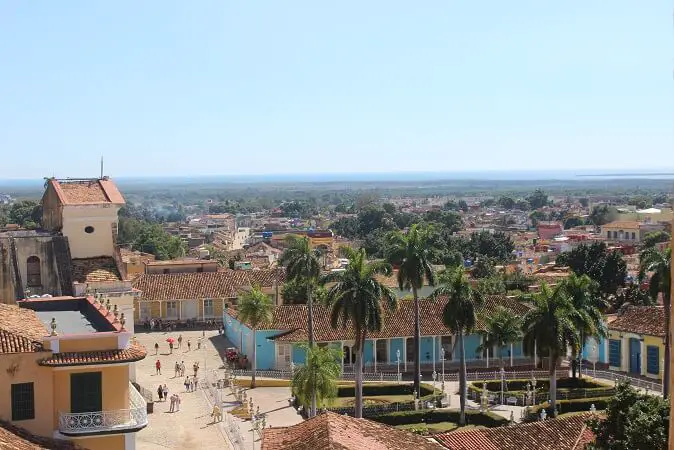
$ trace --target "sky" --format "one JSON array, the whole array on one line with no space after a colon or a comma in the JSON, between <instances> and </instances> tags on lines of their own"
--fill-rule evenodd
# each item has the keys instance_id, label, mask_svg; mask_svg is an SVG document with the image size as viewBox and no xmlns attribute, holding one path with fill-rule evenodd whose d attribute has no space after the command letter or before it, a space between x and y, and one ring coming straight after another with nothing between
<instances>
[{"instance_id":1,"label":"sky","mask_svg":"<svg viewBox=\"0 0 674 450\"><path fill-rule=\"evenodd\" d=\"M0 178L80 177L98 175L101 154L105 159L105 173L112 176L196 176L201 175L569 169L659 169L674 166L673 2L661 0L569 0L562 2L531 0L322 1L130 0L0 1Z\"/></svg>"}]
</instances>

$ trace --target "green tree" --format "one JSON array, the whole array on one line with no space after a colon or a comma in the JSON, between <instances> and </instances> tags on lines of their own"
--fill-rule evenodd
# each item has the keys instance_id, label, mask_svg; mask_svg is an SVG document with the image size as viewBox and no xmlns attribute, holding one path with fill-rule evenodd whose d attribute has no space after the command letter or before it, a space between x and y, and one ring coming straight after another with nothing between
<instances>
[{"instance_id":1,"label":"green tree","mask_svg":"<svg viewBox=\"0 0 674 450\"><path fill-rule=\"evenodd\" d=\"M500 306L484 317L485 328L481 333L483 337L483 343L477 348L481 351L488 351L496 347L499 352L500 367L504 367L503 356L503 349L507 346L516 342L521 338L522 332L522 320L509 309Z\"/></svg>"},{"instance_id":2,"label":"green tree","mask_svg":"<svg viewBox=\"0 0 674 450\"><path fill-rule=\"evenodd\" d=\"M307 292L308 288L305 279L297 279L295 280L289 280L284 283L281 292L284 303L291 304L307 304L308 299ZM327 294L327 290L322 285L315 284L310 287L311 291L312 302L321 304L325 302Z\"/></svg>"},{"instance_id":3,"label":"green tree","mask_svg":"<svg viewBox=\"0 0 674 450\"><path fill-rule=\"evenodd\" d=\"M527 200L530 205L532 209L538 209L549 205L549 201L548 196L545 192L540 189L536 189L532 194L527 197Z\"/></svg>"},{"instance_id":4,"label":"green tree","mask_svg":"<svg viewBox=\"0 0 674 450\"><path fill-rule=\"evenodd\" d=\"M634 306L652 306L656 304L656 302L647 290L641 287L639 283L630 283L624 288L619 290L617 294L611 298L611 311L616 312L622 307L627 304Z\"/></svg>"},{"instance_id":5,"label":"green tree","mask_svg":"<svg viewBox=\"0 0 674 450\"><path fill-rule=\"evenodd\" d=\"M667 450L670 402L659 396L640 393L628 384L620 382L616 387L616 393L611 398L603 415L594 417L587 422L595 437L595 441L587 448L599 450Z\"/></svg>"},{"instance_id":6,"label":"green tree","mask_svg":"<svg viewBox=\"0 0 674 450\"><path fill-rule=\"evenodd\" d=\"M617 209L608 205L598 205L593 208L589 218L592 223L597 227L611 222L617 220L619 215Z\"/></svg>"},{"instance_id":7,"label":"green tree","mask_svg":"<svg viewBox=\"0 0 674 450\"><path fill-rule=\"evenodd\" d=\"M460 210L464 212L467 212L468 210L469 209L466 201L462 199L460 199L457 204Z\"/></svg>"},{"instance_id":8,"label":"green tree","mask_svg":"<svg viewBox=\"0 0 674 450\"><path fill-rule=\"evenodd\" d=\"M292 393L305 408L309 409L315 394L317 404L325 404L337 396L337 380L341 373L341 366L339 362L342 357L341 351L327 347L311 347L303 345L299 346L306 352L306 363L295 370L291 382Z\"/></svg>"},{"instance_id":9,"label":"green tree","mask_svg":"<svg viewBox=\"0 0 674 450\"><path fill-rule=\"evenodd\" d=\"M640 255L639 279L643 279L647 274L651 273L649 287L652 297L656 298L658 294L662 295L665 313L665 328L666 332L665 339L664 370L664 374L663 378L664 384L664 396L667 398L669 391L671 347L671 333L670 329L671 315L671 247L662 251L652 248L644 250Z\"/></svg>"},{"instance_id":10,"label":"green tree","mask_svg":"<svg viewBox=\"0 0 674 450\"><path fill-rule=\"evenodd\" d=\"M497 276L497 271L494 262L491 258L487 257L480 257L475 263L471 271L471 276L476 279L491 278Z\"/></svg>"},{"instance_id":11,"label":"green tree","mask_svg":"<svg viewBox=\"0 0 674 450\"><path fill-rule=\"evenodd\" d=\"M421 356L420 347L421 338L420 319L420 309L418 292L424 285L425 280L430 286L434 286L436 278L431 263L431 252L429 242L429 228L413 225L407 234L396 232L392 233L388 236L389 252L386 256L389 262L398 268L397 279L400 290L407 290L411 289L414 300L414 317L415 333L414 337L415 355L414 389L418 396L420 391Z\"/></svg>"},{"instance_id":12,"label":"green tree","mask_svg":"<svg viewBox=\"0 0 674 450\"><path fill-rule=\"evenodd\" d=\"M543 282L538 293L532 294L533 309L526 313L523 319L523 328L524 336L523 340L525 352L532 354L534 348L549 355L550 397L554 416L557 415L556 405L557 401L557 365L569 346L577 348L579 339L578 332L575 326L577 316L570 299L562 285L552 288Z\"/></svg>"},{"instance_id":13,"label":"green tree","mask_svg":"<svg viewBox=\"0 0 674 450\"><path fill-rule=\"evenodd\" d=\"M291 234L287 241L287 247L284 251L279 260L280 264L286 267L286 280L300 282L306 286L306 292L308 315L308 322L307 327L309 342L309 347L314 347L313 308L313 303L312 296L314 287L317 283L321 274L320 267L320 252L311 248L309 240L307 236L299 238ZM311 404L309 417L316 416L316 402L314 398Z\"/></svg>"},{"instance_id":14,"label":"green tree","mask_svg":"<svg viewBox=\"0 0 674 450\"><path fill-rule=\"evenodd\" d=\"M39 228L41 225L42 207L38 202L31 200L24 200L13 203L10 207L8 214L8 223L18 224L20 226L29 229Z\"/></svg>"},{"instance_id":15,"label":"green tree","mask_svg":"<svg viewBox=\"0 0 674 450\"><path fill-rule=\"evenodd\" d=\"M465 411L467 392L467 379L464 340L465 335L470 333L476 327L476 306L482 302L482 297L478 291L474 291L462 267L458 267L442 273L439 279L439 284L430 297L434 299L447 297L447 302L443 310L443 322L457 337L457 342L460 358L459 383L460 391L460 418L458 423L462 426L466 424Z\"/></svg>"},{"instance_id":16,"label":"green tree","mask_svg":"<svg viewBox=\"0 0 674 450\"><path fill-rule=\"evenodd\" d=\"M621 254L617 251L609 251L605 243L601 242L596 242L589 245L582 244L570 251L562 253L557 257L556 262L557 266L568 266L572 271L578 275L587 275L599 284L599 291L605 296L614 295L619 287L624 286L625 280L627 276L627 266L625 261Z\"/></svg>"},{"instance_id":17,"label":"green tree","mask_svg":"<svg viewBox=\"0 0 674 450\"><path fill-rule=\"evenodd\" d=\"M598 294L598 285L586 275L579 276L572 273L569 277L562 282L564 288L571 301L572 305L575 310L574 319L574 325L580 334L579 347L572 347L572 377L576 378L578 363L577 359L582 353L584 342L587 337L607 337L607 331L602 314L602 311L606 309L607 304Z\"/></svg>"},{"instance_id":18,"label":"green tree","mask_svg":"<svg viewBox=\"0 0 674 450\"><path fill-rule=\"evenodd\" d=\"M502 208L506 210L512 210L515 206L515 200L512 198L507 196L503 196L498 199L498 205Z\"/></svg>"},{"instance_id":19,"label":"green tree","mask_svg":"<svg viewBox=\"0 0 674 450\"><path fill-rule=\"evenodd\" d=\"M171 235L164 230L160 224L150 224L141 222L138 228L137 235L132 243L133 250L154 254L158 260L168 260L184 256L186 254L187 246L179 237Z\"/></svg>"},{"instance_id":20,"label":"green tree","mask_svg":"<svg viewBox=\"0 0 674 450\"><path fill-rule=\"evenodd\" d=\"M268 325L272 322L274 310L272 300L261 290L259 286L254 286L251 290L245 293L240 297L237 307L240 321L249 325L252 331L253 336L252 365L252 375L250 389L256 388L256 371L257 367L256 356L256 332L261 325Z\"/></svg>"},{"instance_id":21,"label":"green tree","mask_svg":"<svg viewBox=\"0 0 674 450\"><path fill-rule=\"evenodd\" d=\"M583 198L579 198L579 203L580 203L582 207L587 208L589 204L589 199L585 197L581 197Z\"/></svg>"},{"instance_id":22,"label":"green tree","mask_svg":"<svg viewBox=\"0 0 674 450\"><path fill-rule=\"evenodd\" d=\"M397 299L395 293L376 279L378 275L390 276L392 272L390 264L382 262L368 262L366 252L362 249L357 251L344 247L343 252L348 258L349 262L345 270L341 272L332 272L323 278L323 283L334 283L328 292L328 303L331 307L331 327L336 328L340 327L354 331L356 353L355 378L355 418L362 418L363 398L362 390L363 386L364 346L368 332L376 332L381 330L383 321L384 305L390 310L397 308Z\"/></svg>"},{"instance_id":23,"label":"green tree","mask_svg":"<svg viewBox=\"0 0 674 450\"><path fill-rule=\"evenodd\" d=\"M471 233L470 238L467 244L467 249L463 253L467 256L477 259L481 256L486 256L492 258L496 261L501 263L509 261L512 257L512 253L514 249L514 244L510 236L502 232L491 233L486 230L481 232L475 232Z\"/></svg>"},{"instance_id":24,"label":"green tree","mask_svg":"<svg viewBox=\"0 0 674 450\"><path fill-rule=\"evenodd\" d=\"M642 242L642 246L645 250L645 248L654 247L658 243L667 242L671 240L671 235L665 231L654 231L646 234Z\"/></svg>"},{"instance_id":25,"label":"green tree","mask_svg":"<svg viewBox=\"0 0 674 450\"><path fill-rule=\"evenodd\" d=\"M506 294L506 286L502 277L497 275L485 278L480 278L478 281L478 290L482 293L486 295Z\"/></svg>"}]
</instances>

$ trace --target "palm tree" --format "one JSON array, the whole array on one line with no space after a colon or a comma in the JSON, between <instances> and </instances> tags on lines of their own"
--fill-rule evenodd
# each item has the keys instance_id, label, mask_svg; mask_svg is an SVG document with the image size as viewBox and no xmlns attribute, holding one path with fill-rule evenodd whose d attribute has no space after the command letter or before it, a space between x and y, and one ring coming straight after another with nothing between
<instances>
[{"instance_id":1,"label":"palm tree","mask_svg":"<svg viewBox=\"0 0 674 450\"><path fill-rule=\"evenodd\" d=\"M598 285L586 275L578 276L573 272L562 284L571 301L573 307L576 312L575 326L580 334L579 339L579 345L572 348L572 377L576 378L578 359L582 353L585 340L588 337L606 337L607 333L607 329L603 318L602 311L608 306L606 301L602 299L598 292Z\"/></svg>"},{"instance_id":2,"label":"palm tree","mask_svg":"<svg viewBox=\"0 0 674 450\"><path fill-rule=\"evenodd\" d=\"M484 316L485 330L481 333L483 337L483 342L478 349L480 351L488 350L495 347L499 350L500 367L504 367L502 352L503 348L510 344L517 342L521 337L522 322L520 317L516 315L509 309L500 306L492 312Z\"/></svg>"},{"instance_id":3,"label":"palm tree","mask_svg":"<svg viewBox=\"0 0 674 450\"><path fill-rule=\"evenodd\" d=\"M269 325L273 318L273 304L271 300L258 286L254 286L251 290L243 294L239 300L237 307L240 322L248 324L252 330L253 338L252 363L252 370L251 389L256 388L256 332L259 326L265 324Z\"/></svg>"},{"instance_id":4,"label":"palm tree","mask_svg":"<svg viewBox=\"0 0 674 450\"><path fill-rule=\"evenodd\" d=\"M567 348L577 346L579 340L578 331L575 325L578 320L578 315L563 285L559 285L553 289L543 282L539 291L532 296L534 308L527 312L523 318L524 346L525 352L531 354L535 344L539 350L549 354L550 396L554 416L556 416L557 365L561 357L566 354Z\"/></svg>"},{"instance_id":5,"label":"palm tree","mask_svg":"<svg viewBox=\"0 0 674 450\"><path fill-rule=\"evenodd\" d=\"M362 392L363 382L364 346L368 332L376 332L381 330L384 313L384 305L390 310L396 309L397 303L396 294L376 279L377 275L389 276L392 271L391 267L388 263L380 262L367 262L365 249L357 251L347 248L342 248L343 254L350 260L344 271L330 273L323 278L323 283L334 283L328 292L328 302L331 307L331 326L354 330L356 355L355 378L355 417L362 418L363 398Z\"/></svg>"},{"instance_id":6,"label":"palm tree","mask_svg":"<svg viewBox=\"0 0 674 450\"><path fill-rule=\"evenodd\" d=\"M654 248L650 248L643 251L640 256L640 271L639 278L643 279L646 274L652 273L650 280L649 287L653 298L657 298L658 293L662 295L665 314L665 345L663 381L664 385L664 397L667 398L669 391L670 368L671 348L671 320L670 316L671 312L671 247L663 251L659 251Z\"/></svg>"},{"instance_id":7,"label":"palm tree","mask_svg":"<svg viewBox=\"0 0 674 450\"><path fill-rule=\"evenodd\" d=\"M280 264L286 267L286 278L290 281L300 282L306 285L307 293L306 293L308 312L307 327L309 346L310 348L314 346L313 310L312 291L316 284L320 276L320 251L312 249L308 237L299 238L291 234L287 239L287 247L279 259ZM316 416L316 399L314 398L311 403L309 417Z\"/></svg>"},{"instance_id":8,"label":"palm tree","mask_svg":"<svg viewBox=\"0 0 674 450\"><path fill-rule=\"evenodd\" d=\"M397 279L400 290L412 290L414 301L414 354L415 358L414 389L419 396L420 390L420 378L421 366L420 343L421 339L420 320L420 311L418 291L424 286L425 279L431 287L435 285L436 278L430 261L432 246L430 242L430 227L418 227L415 223L406 234L396 231L388 235L387 260L393 265L398 267Z\"/></svg>"},{"instance_id":9,"label":"palm tree","mask_svg":"<svg viewBox=\"0 0 674 450\"><path fill-rule=\"evenodd\" d=\"M441 274L438 286L430 296L434 299L446 296L447 302L443 311L443 322L457 337L456 345L458 345L460 357L460 370L459 374L460 392L460 414L459 425L466 425L465 411L467 392L467 379L464 340L464 336L474 329L477 321L476 314L476 307L483 301L480 293L473 289L462 267L445 271Z\"/></svg>"},{"instance_id":10,"label":"palm tree","mask_svg":"<svg viewBox=\"0 0 674 450\"><path fill-rule=\"evenodd\" d=\"M291 381L291 386L293 394L305 408L310 406L314 392L317 402L322 404L326 401L337 397L337 387L336 380L340 377L341 367L339 360L342 353L340 351L326 347L315 347L301 346L306 352L306 364L296 370Z\"/></svg>"}]
</instances>

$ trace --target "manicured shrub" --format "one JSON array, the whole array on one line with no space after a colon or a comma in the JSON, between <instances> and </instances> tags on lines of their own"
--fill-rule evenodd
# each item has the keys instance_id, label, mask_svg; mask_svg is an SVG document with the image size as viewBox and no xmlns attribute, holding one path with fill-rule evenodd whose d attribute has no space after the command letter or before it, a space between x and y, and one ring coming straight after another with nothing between
<instances>
[{"instance_id":1,"label":"manicured shrub","mask_svg":"<svg viewBox=\"0 0 674 450\"><path fill-rule=\"evenodd\" d=\"M460 410L431 410L415 411L413 410L388 413L371 417L372 420L391 426L399 425L418 424L424 423L428 424L446 422L459 423ZM476 425L488 427L496 427L506 425L509 421L505 418L497 414L490 412L482 412L475 410L466 410L466 420L468 425Z\"/></svg>"},{"instance_id":2,"label":"manicured shrub","mask_svg":"<svg viewBox=\"0 0 674 450\"><path fill-rule=\"evenodd\" d=\"M567 400L558 400L557 403L558 413L583 412L589 412L592 404L594 404L596 410L605 410L610 397L598 397L596 398L590 398ZM534 406L529 408L529 416L527 417L527 421L533 421L538 420L541 410L545 408L548 417L552 417L553 412L550 403L546 402L542 404Z\"/></svg>"},{"instance_id":3,"label":"manicured shrub","mask_svg":"<svg viewBox=\"0 0 674 450\"><path fill-rule=\"evenodd\" d=\"M413 391L412 385L408 384L363 384L363 396L382 396L405 395L412 395ZM355 387L352 383L351 385L342 385L338 386L338 397L355 397ZM433 387L427 384L422 383L420 387L420 396L425 397L433 394Z\"/></svg>"}]
</instances>

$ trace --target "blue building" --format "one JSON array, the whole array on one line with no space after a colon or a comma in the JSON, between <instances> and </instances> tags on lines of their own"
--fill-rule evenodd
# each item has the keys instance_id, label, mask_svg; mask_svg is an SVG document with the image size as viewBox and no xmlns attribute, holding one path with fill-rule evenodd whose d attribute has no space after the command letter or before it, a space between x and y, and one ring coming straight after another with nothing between
<instances>
[{"instance_id":1,"label":"blue building","mask_svg":"<svg viewBox=\"0 0 674 450\"><path fill-rule=\"evenodd\" d=\"M284 305L275 307L273 323L256 331L257 352L256 353L258 370L287 369L291 363L304 364L306 354L300 344L307 343L307 305ZM400 300L397 311L386 311L382 331L367 336L364 349L364 358L367 370L396 371L399 364L401 371L411 370L414 359L414 306L412 300ZM458 361L458 355L454 354L455 336L441 323L445 301L425 299L421 301L421 338L420 350L422 365L431 370L441 364L443 348L446 363ZM343 365L355 364L353 329L331 328L329 310L319 305L314 305L314 331L317 344L343 350ZM224 313L223 321L227 338L244 354L250 358L252 354L253 332L247 324L238 321L236 310L230 309ZM519 314L524 314L529 308L513 299L502 296L489 296L479 312L483 314L503 305ZM487 359L487 353L478 351L483 338L476 333L463 338L467 361L481 361ZM521 341L500 350L500 354L508 364L510 359L524 358ZM498 364L493 358L499 358L499 349L488 352L494 366Z\"/></svg>"}]
</instances>

